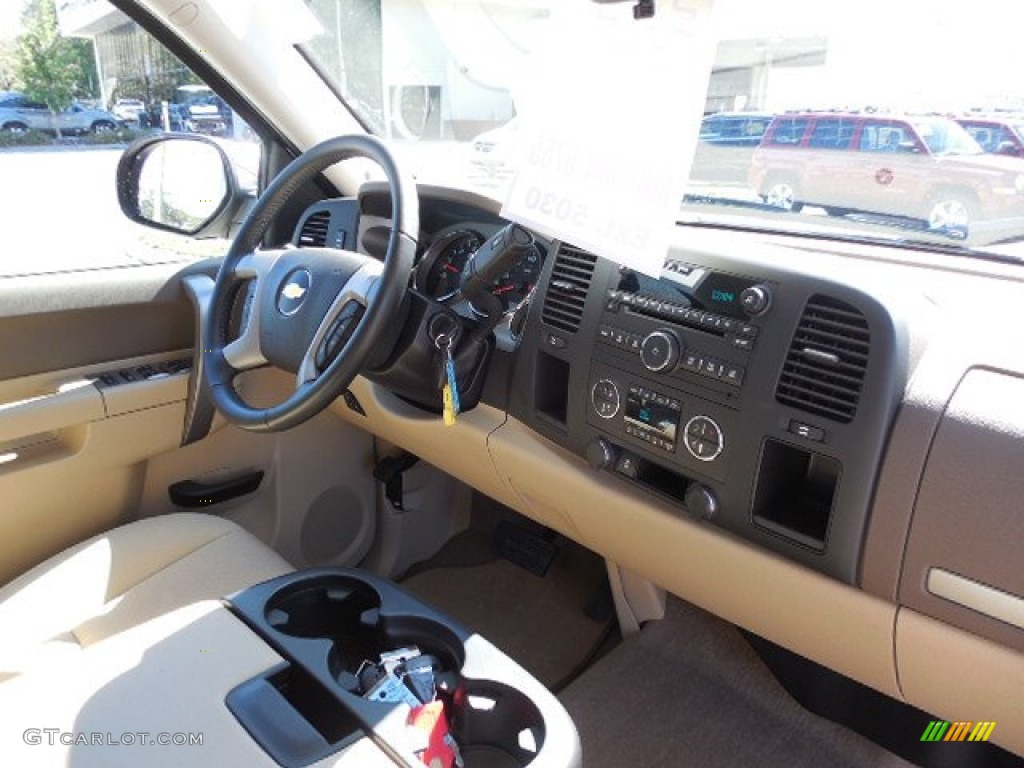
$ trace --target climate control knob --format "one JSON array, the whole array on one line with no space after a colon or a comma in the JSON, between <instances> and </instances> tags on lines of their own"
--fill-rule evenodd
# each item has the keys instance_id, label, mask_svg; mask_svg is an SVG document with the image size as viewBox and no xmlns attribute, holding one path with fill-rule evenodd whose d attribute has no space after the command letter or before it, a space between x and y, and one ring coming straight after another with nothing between
<instances>
[{"instance_id":1,"label":"climate control knob","mask_svg":"<svg viewBox=\"0 0 1024 768\"><path fill-rule=\"evenodd\" d=\"M671 372L679 359L681 352L681 346L678 340L672 333L659 330L651 333L645 337L641 345L640 358L643 365L652 372Z\"/></svg>"},{"instance_id":2,"label":"climate control knob","mask_svg":"<svg viewBox=\"0 0 1024 768\"><path fill-rule=\"evenodd\" d=\"M593 385L591 392L591 403L598 416L604 419L610 419L617 415L621 406L621 398L617 385L609 379L601 379Z\"/></svg>"},{"instance_id":3,"label":"climate control knob","mask_svg":"<svg viewBox=\"0 0 1024 768\"><path fill-rule=\"evenodd\" d=\"M598 438L589 442L586 448L586 457L590 466L596 469L607 469L613 467L615 463L616 455L615 450L609 442L601 438Z\"/></svg>"}]
</instances>

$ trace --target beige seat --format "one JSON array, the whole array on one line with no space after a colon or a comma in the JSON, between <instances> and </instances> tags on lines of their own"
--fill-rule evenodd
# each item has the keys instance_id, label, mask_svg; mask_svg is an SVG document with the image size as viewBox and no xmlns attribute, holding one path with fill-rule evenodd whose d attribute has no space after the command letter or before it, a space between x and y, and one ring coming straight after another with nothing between
<instances>
[{"instance_id":1,"label":"beige seat","mask_svg":"<svg viewBox=\"0 0 1024 768\"><path fill-rule=\"evenodd\" d=\"M76 545L35 567L0 590L0 682L68 654L72 654L140 624L190 604L219 597L292 570L289 564L256 538L232 522L210 515L183 513L148 519L125 525Z\"/></svg>"},{"instance_id":2,"label":"beige seat","mask_svg":"<svg viewBox=\"0 0 1024 768\"><path fill-rule=\"evenodd\" d=\"M79 768L214 766L280 767L239 723L224 702L229 692L239 685L283 664L281 657L219 602L220 597L292 570L289 564L250 534L231 522L207 515L175 514L129 524L79 544L48 560L0 590L0 718L10 738L0 739L0 765L30 768L63 765ZM314 768L384 768L395 765L370 739L364 738L316 763ZM201 737L201 744L160 741L161 736Z\"/></svg>"}]
</instances>

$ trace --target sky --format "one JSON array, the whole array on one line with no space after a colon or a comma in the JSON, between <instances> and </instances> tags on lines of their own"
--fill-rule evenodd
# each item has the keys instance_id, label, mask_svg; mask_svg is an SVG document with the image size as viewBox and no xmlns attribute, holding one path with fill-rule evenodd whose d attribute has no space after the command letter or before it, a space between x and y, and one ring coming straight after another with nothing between
<instances>
[{"instance_id":1,"label":"sky","mask_svg":"<svg viewBox=\"0 0 1024 768\"><path fill-rule=\"evenodd\" d=\"M0 3L0 40L10 39L17 36L21 12L26 0L2 0Z\"/></svg>"}]
</instances>

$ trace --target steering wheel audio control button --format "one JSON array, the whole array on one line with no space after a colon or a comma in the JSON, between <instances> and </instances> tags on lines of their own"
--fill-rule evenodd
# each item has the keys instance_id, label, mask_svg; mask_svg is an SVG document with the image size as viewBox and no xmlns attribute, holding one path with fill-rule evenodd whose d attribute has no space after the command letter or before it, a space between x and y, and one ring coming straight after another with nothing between
<instances>
[{"instance_id":1,"label":"steering wheel audio control button","mask_svg":"<svg viewBox=\"0 0 1024 768\"><path fill-rule=\"evenodd\" d=\"M318 370L322 373L331 363L350 338L364 312L364 308L356 302L352 302L344 308L332 325L330 330L318 348L315 363Z\"/></svg>"},{"instance_id":2,"label":"steering wheel audio control button","mask_svg":"<svg viewBox=\"0 0 1024 768\"><path fill-rule=\"evenodd\" d=\"M671 372L675 367L680 355L680 344L674 335L666 331L659 330L651 333L645 337L640 347L640 356L642 364L649 370L655 372Z\"/></svg>"}]
</instances>

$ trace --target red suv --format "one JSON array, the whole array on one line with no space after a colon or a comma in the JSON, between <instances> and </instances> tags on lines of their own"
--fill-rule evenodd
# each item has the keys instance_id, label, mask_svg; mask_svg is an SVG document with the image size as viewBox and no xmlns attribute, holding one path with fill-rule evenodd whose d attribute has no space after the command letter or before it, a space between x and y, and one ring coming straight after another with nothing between
<instances>
[{"instance_id":1,"label":"red suv","mask_svg":"<svg viewBox=\"0 0 1024 768\"><path fill-rule=\"evenodd\" d=\"M962 126L946 118L829 112L786 113L775 118L753 154L750 181L753 188L766 203L797 212L806 204L821 206L834 216L859 211L924 220L929 228L956 237L966 237L969 227L980 221L1024 217L1024 170L1016 159L985 154Z\"/></svg>"}]
</instances>

